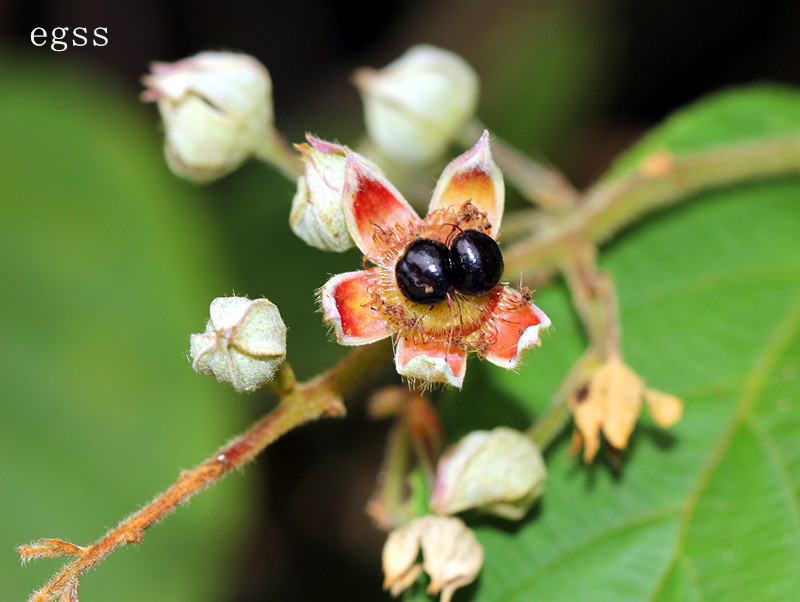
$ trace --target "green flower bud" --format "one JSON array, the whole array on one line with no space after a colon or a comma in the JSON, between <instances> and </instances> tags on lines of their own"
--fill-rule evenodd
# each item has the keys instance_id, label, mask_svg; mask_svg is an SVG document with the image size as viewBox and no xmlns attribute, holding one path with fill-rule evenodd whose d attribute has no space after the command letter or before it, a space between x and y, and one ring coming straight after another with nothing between
<instances>
[{"instance_id":1,"label":"green flower bud","mask_svg":"<svg viewBox=\"0 0 800 602\"><path fill-rule=\"evenodd\" d=\"M411 48L396 61L379 71L363 68L354 73L354 81L361 94L364 105L366 127L369 137L379 149L398 163L417 164L431 163L441 156L468 120L474 115L478 101L479 81L476 73L464 59L454 53L429 45L419 45Z\"/></svg>"},{"instance_id":2,"label":"green flower bud","mask_svg":"<svg viewBox=\"0 0 800 602\"><path fill-rule=\"evenodd\" d=\"M221 297L211 303L209 320L204 333L190 335L190 357L193 369L199 373L213 375L220 381L231 383L238 392L252 392L271 380L285 359L286 351L286 328L277 307L265 298L253 300L240 297Z\"/></svg>"},{"instance_id":3,"label":"green flower bud","mask_svg":"<svg viewBox=\"0 0 800 602\"><path fill-rule=\"evenodd\" d=\"M540 451L530 439L521 433L510 428L500 427L490 431L475 431L444 452L439 462L431 505L433 511L440 514L452 514L469 509L476 509L508 519L517 520L523 517L543 491L546 478L546 469Z\"/></svg>"}]
</instances>

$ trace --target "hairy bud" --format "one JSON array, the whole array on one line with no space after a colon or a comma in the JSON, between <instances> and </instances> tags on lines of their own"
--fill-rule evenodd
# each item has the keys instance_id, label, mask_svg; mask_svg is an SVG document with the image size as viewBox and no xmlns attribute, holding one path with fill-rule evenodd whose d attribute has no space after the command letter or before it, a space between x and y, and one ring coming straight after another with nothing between
<instances>
[{"instance_id":1,"label":"hairy bud","mask_svg":"<svg viewBox=\"0 0 800 602\"><path fill-rule=\"evenodd\" d=\"M273 126L274 120L271 79L267 70L261 63L248 55L226 52L203 52L175 63L155 63L151 65L151 74L144 76L142 80L147 89L142 96L145 101L156 101L164 123L165 133L165 154L169 167L176 175L197 182L207 182L218 178L236 169L253 154L270 147L277 135Z\"/></svg>"},{"instance_id":2,"label":"hairy bud","mask_svg":"<svg viewBox=\"0 0 800 602\"><path fill-rule=\"evenodd\" d=\"M451 514L470 509L476 509L510 519L517 520L523 517L543 491L547 474L541 453L534 443L522 433L509 428L500 427L490 431L474 431L444 452L439 462L434 493L431 502L431 507L434 512L442 514Z\"/></svg>"},{"instance_id":3,"label":"hairy bud","mask_svg":"<svg viewBox=\"0 0 800 602\"><path fill-rule=\"evenodd\" d=\"M396 61L379 71L363 68L354 73L354 81L361 94L364 105L366 127L370 138L378 148L391 158L401 163L414 164L430 163L440 157L467 121L476 111L479 87L478 77L470 65L456 54L430 45L419 45L411 48Z\"/></svg>"},{"instance_id":4,"label":"hairy bud","mask_svg":"<svg viewBox=\"0 0 800 602\"><path fill-rule=\"evenodd\" d=\"M341 252L351 248L354 244L347 227L342 203L345 175L345 162L344 147L336 144L323 141L307 135L308 143L296 146L302 154L305 172L298 180L297 191L293 199L290 217L290 225L295 234L310 245L324 250Z\"/></svg>"},{"instance_id":5,"label":"hairy bud","mask_svg":"<svg viewBox=\"0 0 800 602\"><path fill-rule=\"evenodd\" d=\"M193 369L199 373L213 375L220 381L231 383L238 392L252 392L271 380L285 359L286 351L286 328L277 307L266 299L252 300L240 297L220 297L211 303L209 320L204 333L191 335L190 357Z\"/></svg>"}]
</instances>

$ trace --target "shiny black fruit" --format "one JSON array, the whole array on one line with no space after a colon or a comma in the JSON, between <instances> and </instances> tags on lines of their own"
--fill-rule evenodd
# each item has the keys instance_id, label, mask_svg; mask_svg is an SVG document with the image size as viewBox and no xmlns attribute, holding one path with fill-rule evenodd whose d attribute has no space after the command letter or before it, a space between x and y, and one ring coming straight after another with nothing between
<instances>
[{"instance_id":1,"label":"shiny black fruit","mask_svg":"<svg viewBox=\"0 0 800 602\"><path fill-rule=\"evenodd\" d=\"M498 284L503 273L504 263L501 251L494 239L487 235L476 230L466 230L454 238L450 248L453 273L453 284L456 290L467 295L481 295L487 293Z\"/></svg>"},{"instance_id":2,"label":"shiny black fruit","mask_svg":"<svg viewBox=\"0 0 800 602\"><path fill-rule=\"evenodd\" d=\"M453 289L453 275L451 263L451 253L447 246L440 242L430 239L421 238L414 241L407 247L405 253L396 264L395 271L397 285L404 296L414 302L421 304L435 304L444 300L449 292Z\"/></svg>"}]
</instances>

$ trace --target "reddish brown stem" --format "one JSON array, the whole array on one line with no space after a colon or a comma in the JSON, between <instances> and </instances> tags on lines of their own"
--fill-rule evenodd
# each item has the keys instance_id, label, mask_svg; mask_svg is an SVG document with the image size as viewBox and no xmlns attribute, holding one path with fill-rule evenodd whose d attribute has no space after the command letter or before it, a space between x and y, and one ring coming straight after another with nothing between
<instances>
[{"instance_id":1,"label":"reddish brown stem","mask_svg":"<svg viewBox=\"0 0 800 602\"><path fill-rule=\"evenodd\" d=\"M283 396L278 406L249 429L225 445L198 466L182 473L173 485L140 510L124 520L102 538L90 546L82 548L64 542L64 553L57 555L75 555L76 549L81 552L77 559L63 567L50 582L31 596L30 602L47 602L57 598L77 600L77 587L79 576L95 566L117 548L129 543L140 543L145 530L202 489L216 482L233 470L246 464L278 438L295 427L323 416L337 416L345 414L341 396L354 383L390 356L391 347L386 340L370 345L356 348L335 367L308 383L295 384L289 367L285 366L278 380ZM40 540L36 544L21 546L18 550L24 561L37 557L36 551L46 545L52 547L57 540Z\"/></svg>"}]
</instances>

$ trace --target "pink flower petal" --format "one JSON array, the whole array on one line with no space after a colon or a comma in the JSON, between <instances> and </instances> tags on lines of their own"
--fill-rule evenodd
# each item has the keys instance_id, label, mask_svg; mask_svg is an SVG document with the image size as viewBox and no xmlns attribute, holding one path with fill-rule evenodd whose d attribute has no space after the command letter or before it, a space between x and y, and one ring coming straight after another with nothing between
<instances>
[{"instance_id":1,"label":"pink flower petal","mask_svg":"<svg viewBox=\"0 0 800 602\"><path fill-rule=\"evenodd\" d=\"M527 349L540 343L539 332L551 325L550 319L531 301L521 293L505 285L502 296L493 313L491 321L487 326L491 329L494 335L494 341L487 351L486 356L487 360L499 366L510 369L515 369L520 365L522 353Z\"/></svg>"},{"instance_id":2,"label":"pink flower petal","mask_svg":"<svg viewBox=\"0 0 800 602\"><path fill-rule=\"evenodd\" d=\"M458 347L452 346L446 341L434 340L416 343L401 335L398 341L395 356L396 371L403 376L426 383L441 382L458 388L462 386L466 368L467 353Z\"/></svg>"},{"instance_id":3,"label":"pink flower petal","mask_svg":"<svg viewBox=\"0 0 800 602\"><path fill-rule=\"evenodd\" d=\"M372 309L372 297L368 291L373 276L372 270L343 273L332 278L321 288L321 300L325 319L334 326L339 343L345 345L360 345L370 343L390 336L393 330L381 316Z\"/></svg>"},{"instance_id":4,"label":"pink flower petal","mask_svg":"<svg viewBox=\"0 0 800 602\"><path fill-rule=\"evenodd\" d=\"M461 206L468 200L481 211L485 212L492 227L489 234L496 237L499 230L504 208L504 184L501 171L493 161L489 147L488 131L485 131L478 143L470 150L453 160L444 170L437 183L429 208L429 214L435 211L453 206Z\"/></svg>"},{"instance_id":5,"label":"pink flower petal","mask_svg":"<svg viewBox=\"0 0 800 602\"><path fill-rule=\"evenodd\" d=\"M414 210L396 189L384 176L361 160L355 153L346 150L346 166L343 205L349 231L357 245L367 258L375 262L379 259L382 251L373 238L377 228L389 229L398 224L406 229L420 226L421 220Z\"/></svg>"},{"instance_id":6,"label":"pink flower petal","mask_svg":"<svg viewBox=\"0 0 800 602\"><path fill-rule=\"evenodd\" d=\"M318 138L307 132L306 134L306 138L309 144L314 148L319 151L327 153L340 153L344 154L345 150L345 147L336 143L323 140Z\"/></svg>"}]
</instances>

